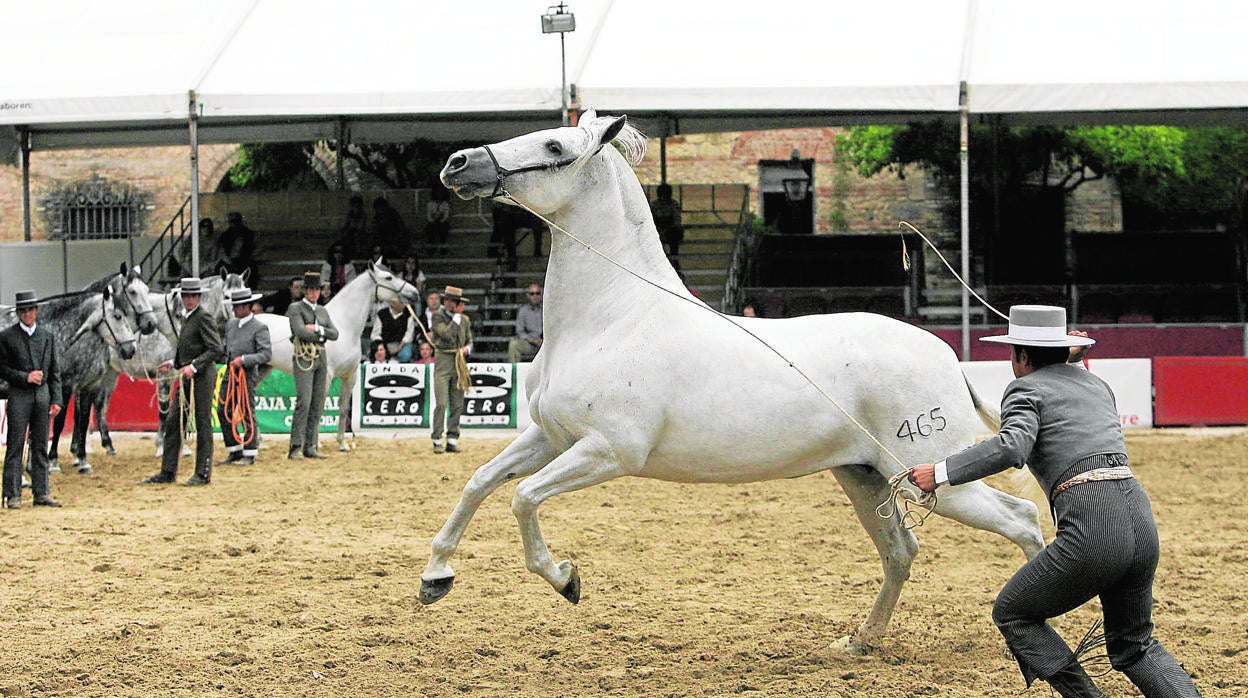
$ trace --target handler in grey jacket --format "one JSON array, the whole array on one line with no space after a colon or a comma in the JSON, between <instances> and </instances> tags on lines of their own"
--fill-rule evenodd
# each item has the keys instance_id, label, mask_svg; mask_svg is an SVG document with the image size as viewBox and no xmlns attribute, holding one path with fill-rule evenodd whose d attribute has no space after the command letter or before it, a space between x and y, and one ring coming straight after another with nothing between
<instances>
[{"instance_id":1,"label":"handler in grey jacket","mask_svg":"<svg viewBox=\"0 0 1248 698\"><path fill-rule=\"evenodd\" d=\"M321 274L307 271L304 275L304 297L299 301L291 304L287 312L294 346L293 367L296 390L296 403L292 419L289 459L325 458L319 451L319 428L328 386L327 381L328 365L324 350L324 343L338 339L339 334L326 308L317 304L321 293Z\"/></svg>"},{"instance_id":2,"label":"handler in grey jacket","mask_svg":"<svg viewBox=\"0 0 1248 698\"><path fill-rule=\"evenodd\" d=\"M1080 666L1075 654L1046 620L1066 613L1099 595L1102 603L1107 651L1113 667L1122 672L1149 698L1200 696L1189 675L1152 635L1152 585L1159 556L1158 536L1149 499L1130 471L1113 392L1108 385L1090 372L1066 362L1079 360L1094 341L1078 331L1067 335L1065 309L1051 306L1015 306L1010 309L1009 334L981 339L1011 345L1015 380L1005 389L999 434L938 463L913 467L909 481L929 493L942 483L963 484L1026 463L1047 493L1058 526L1055 540L1019 570L998 594L992 617L1019 664L1028 686L1036 677L1047 681L1065 698L1104 696Z\"/></svg>"},{"instance_id":3,"label":"handler in grey jacket","mask_svg":"<svg viewBox=\"0 0 1248 698\"><path fill-rule=\"evenodd\" d=\"M272 357L270 333L266 325L255 319L252 313L252 303L262 296L258 293L253 294L249 288L232 290L229 301L233 308L234 318L227 322L224 345L226 373L218 394L218 416L228 457L220 464L251 465L258 454L258 431L254 409L256 387L259 381L259 365L268 363ZM244 390L247 402L242 406L241 425L231 424L227 417L227 394ZM232 367L242 367L244 377L239 381ZM242 426L245 441L240 443L236 429Z\"/></svg>"}]
</instances>

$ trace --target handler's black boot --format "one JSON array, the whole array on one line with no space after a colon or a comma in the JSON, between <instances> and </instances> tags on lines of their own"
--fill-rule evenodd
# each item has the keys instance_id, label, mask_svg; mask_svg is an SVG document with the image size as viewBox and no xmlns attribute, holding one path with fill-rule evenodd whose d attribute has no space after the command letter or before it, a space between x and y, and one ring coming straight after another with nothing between
<instances>
[{"instance_id":1,"label":"handler's black boot","mask_svg":"<svg viewBox=\"0 0 1248 698\"><path fill-rule=\"evenodd\" d=\"M1074 661L1064 667L1055 674L1047 679L1051 686L1064 698L1106 698L1105 694L1099 689L1077 661Z\"/></svg>"}]
</instances>

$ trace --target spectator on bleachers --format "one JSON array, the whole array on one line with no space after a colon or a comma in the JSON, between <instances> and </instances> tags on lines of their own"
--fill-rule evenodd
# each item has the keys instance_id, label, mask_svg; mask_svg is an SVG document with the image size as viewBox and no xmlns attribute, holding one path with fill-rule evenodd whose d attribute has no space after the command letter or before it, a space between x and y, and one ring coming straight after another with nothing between
<instances>
[{"instance_id":1,"label":"spectator on bleachers","mask_svg":"<svg viewBox=\"0 0 1248 698\"><path fill-rule=\"evenodd\" d=\"M362 259L366 257L371 247L363 197L357 194L352 196L349 201L349 206L339 231L339 240L343 245L346 253L350 259Z\"/></svg>"},{"instance_id":2,"label":"spectator on bleachers","mask_svg":"<svg viewBox=\"0 0 1248 698\"><path fill-rule=\"evenodd\" d=\"M526 292L527 303L518 309L515 323L516 337L509 342L508 351L508 361L512 363L532 361L541 347L543 340L542 285L531 283Z\"/></svg>"},{"instance_id":3,"label":"spectator on bleachers","mask_svg":"<svg viewBox=\"0 0 1248 698\"><path fill-rule=\"evenodd\" d=\"M672 198L672 188L669 184L663 183L656 188L656 198L650 205L652 216L662 243L668 247L668 254L674 268L680 271L679 248L684 236L684 229L681 219L681 205Z\"/></svg>"},{"instance_id":4,"label":"spectator on bleachers","mask_svg":"<svg viewBox=\"0 0 1248 698\"><path fill-rule=\"evenodd\" d=\"M213 267L214 273L232 273L243 275L252 287L258 286L258 274L254 257L256 246L256 232L245 225L241 213L235 211L227 214L228 227L220 234L216 246L216 260Z\"/></svg>"},{"instance_id":5,"label":"spectator on bleachers","mask_svg":"<svg viewBox=\"0 0 1248 698\"><path fill-rule=\"evenodd\" d=\"M322 279L328 279L331 295L339 292L342 288L356 277L356 271L353 264L347 256L343 243L335 242L328 249L326 261L322 264L321 271Z\"/></svg>"},{"instance_id":6,"label":"spectator on bleachers","mask_svg":"<svg viewBox=\"0 0 1248 698\"><path fill-rule=\"evenodd\" d=\"M440 255L445 256L449 254L447 242L450 226L450 216L449 191L443 187L434 186L431 192L431 197L426 207L426 236L428 243L426 253L430 256Z\"/></svg>"},{"instance_id":7,"label":"spectator on bleachers","mask_svg":"<svg viewBox=\"0 0 1248 698\"><path fill-rule=\"evenodd\" d=\"M487 256L506 264L510 270L514 271L516 262L517 229L521 222L520 214L524 212L517 207L496 200L492 202L491 211L492 227L491 234L487 247Z\"/></svg>"},{"instance_id":8,"label":"spectator on bleachers","mask_svg":"<svg viewBox=\"0 0 1248 698\"><path fill-rule=\"evenodd\" d=\"M425 287L426 277L420 268L419 259L415 252L410 252L403 260L402 266L397 272L398 276L416 288L423 294Z\"/></svg>"},{"instance_id":9,"label":"spectator on bleachers","mask_svg":"<svg viewBox=\"0 0 1248 698\"><path fill-rule=\"evenodd\" d=\"M413 362L417 364L430 364L434 363L435 353L433 346L428 341L421 341L419 344L419 357Z\"/></svg>"},{"instance_id":10,"label":"spectator on bleachers","mask_svg":"<svg viewBox=\"0 0 1248 698\"><path fill-rule=\"evenodd\" d=\"M537 257L542 256L543 234L547 227L543 220L527 210L516 209L516 233L517 245L527 236L531 236L533 241L532 256Z\"/></svg>"},{"instance_id":11,"label":"spectator on bleachers","mask_svg":"<svg viewBox=\"0 0 1248 698\"><path fill-rule=\"evenodd\" d=\"M441 297L439 293L435 291L430 291L425 298L425 306L417 320L421 324L423 333L426 337L432 334L432 318L439 312L441 305Z\"/></svg>"},{"instance_id":12,"label":"spectator on bleachers","mask_svg":"<svg viewBox=\"0 0 1248 698\"><path fill-rule=\"evenodd\" d=\"M375 340L370 343L369 361L373 363L397 363L397 361L387 350L384 342L380 340Z\"/></svg>"},{"instance_id":13,"label":"spectator on bleachers","mask_svg":"<svg viewBox=\"0 0 1248 698\"><path fill-rule=\"evenodd\" d=\"M301 299L303 295L303 280L301 276L290 277L288 287L277 291L267 296L263 297L260 301L265 312L273 313L284 316L291 303L295 302Z\"/></svg>"},{"instance_id":14,"label":"spectator on bleachers","mask_svg":"<svg viewBox=\"0 0 1248 698\"><path fill-rule=\"evenodd\" d=\"M372 241L375 247L380 247L386 258L393 259L400 259L408 252L411 246L410 233L398 211L393 208L385 198L377 197L373 203L374 210L373 219L373 236Z\"/></svg>"},{"instance_id":15,"label":"spectator on bleachers","mask_svg":"<svg viewBox=\"0 0 1248 698\"><path fill-rule=\"evenodd\" d=\"M743 306L742 312L742 316L747 317L758 317L754 305L748 302Z\"/></svg>"},{"instance_id":16,"label":"spectator on bleachers","mask_svg":"<svg viewBox=\"0 0 1248 698\"><path fill-rule=\"evenodd\" d=\"M393 300L375 314L372 325L371 338L374 342L379 341L383 342L389 355L395 357L401 364L411 361L413 350L413 342L415 335L415 320L408 308L401 300Z\"/></svg>"},{"instance_id":17,"label":"spectator on bleachers","mask_svg":"<svg viewBox=\"0 0 1248 698\"><path fill-rule=\"evenodd\" d=\"M321 292L317 301L317 304L322 306L327 305L333 294L329 282L327 280L321 284Z\"/></svg>"}]
</instances>

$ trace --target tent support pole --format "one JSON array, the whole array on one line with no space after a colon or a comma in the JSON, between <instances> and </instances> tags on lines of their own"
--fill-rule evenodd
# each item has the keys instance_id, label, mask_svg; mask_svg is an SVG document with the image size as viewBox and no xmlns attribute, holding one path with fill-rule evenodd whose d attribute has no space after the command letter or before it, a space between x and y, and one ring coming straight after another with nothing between
<instances>
[{"instance_id":1,"label":"tent support pole","mask_svg":"<svg viewBox=\"0 0 1248 698\"><path fill-rule=\"evenodd\" d=\"M969 108L967 96L967 83L963 81L960 88L960 148L959 152L960 168L960 196L961 274L966 283L970 281L969 210ZM970 361L969 296L969 290L964 283L961 293L962 352L961 357L963 361Z\"/></svg>"},{"instance_id":2,"label":"tent support pole","mask_svg":"<svg viewBox=\"0 0 1248 698\"><path fill-rule=\"evenodd\" d=\"M192 275L198 276L200 268L199 211L199 178L198 155L198 117L195 93L193 89L189 94L189 114L188 121L190 152L191 187L190 191L191 221L191 263Z\"/></svg>"},{"instance_id":3,"label":"tent support pole","mask_svg":"<svg viewBox=\"0 0 1248 698\"><path fill-rule=\"evenodd\" d=\"M19 133L22 179L22 200L23 220L24 240L29 243L32 239L31 207L30 190L30 170L31 148L29 132L23 129Z\"/></svg>"},{"instance_id":4,"label":"tent support pole","mask_svg":"<svg viewBox=\"0 0 1248 698\"><path fill-rule=\"evenodd\" d=\"M661 184L667 184L667 135L660 136L660 150Z\"/></svg>"}]
</instances>

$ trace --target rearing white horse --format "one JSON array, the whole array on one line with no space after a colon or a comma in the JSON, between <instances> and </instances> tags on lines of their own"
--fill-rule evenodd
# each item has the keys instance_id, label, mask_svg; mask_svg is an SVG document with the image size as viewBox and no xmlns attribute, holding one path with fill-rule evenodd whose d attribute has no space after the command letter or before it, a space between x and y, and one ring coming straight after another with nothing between
<instances>
[{"instance_id":1,"label":"rearing white horse","mask_svg":"<svg viewBox=\"0 0 1248 698\"><path fill-rule=\"evenodd\" d=\"M548 498L626 475L680 482L734 483L795 477L830 469L849 497L881 557L885 579L870 614L841 646L863 652L880 641L918 548L917 538L895 519L879 519L874 508L889 496L888 478L916 462L930 462L972 444L990 411L981 409L951 349L939 338L911 325L879 315L855 313L782 319L727 318L692 297L664 255L643 191L630 166L644 155L645 139L622 118L599 118L589 111L577 127L551 129L452 154L440 178L462 198L510 195L569 233L554 232L544 298L544 341L526 381L533 424L502 452L475 472L445 525L432 542L432 555L422 575L421 602L432 603L449 592L455 575L448 562L480 502L503 482L522 477L511 503L523 538L526 566L572 602L579 601L580 577L570 560L556 561L542 538L536 511ZM964 523L1001 534L1033 556L1044 546L1034 504L976 483L942 490L936 512ZM748 396L749 409L713 411L705 408L730 396Z\"/></svg>"}]
</instances>

